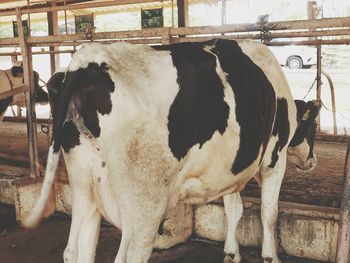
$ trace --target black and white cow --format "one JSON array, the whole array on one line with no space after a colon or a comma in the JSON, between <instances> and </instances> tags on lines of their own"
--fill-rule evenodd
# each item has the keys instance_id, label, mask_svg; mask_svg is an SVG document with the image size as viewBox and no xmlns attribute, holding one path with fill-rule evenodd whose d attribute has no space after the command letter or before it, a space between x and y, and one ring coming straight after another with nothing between
<instances>
[{"instance_id":1,"label":"black and white cow","mask_svg":"<svg viewBox=\"0 0 350 263\"><path fill-rule=\"evenodd\" d=\"M14 66L10 69L6 70L0 70L0 93L12 90L19 87L24 85L23 67L19 66ZM21 93L0 100L0 122L1 122L8 106L15 105L19 107L25 107L25 93ZM43 104L48 103L48 96L47 92L43 90L39 83L39 74L34 70L35 97L36 103Z\"/></svg>"},{"instance_id":2,"label":"black and white cow","mask_svg":"<svg viewBox=\"0 0 350 263\"><path fill-rule=\"evenodd\" d=\"M284 74L272 53L262 44L250 41L214 40L201 43L185 43L155 48L124 43L105 45L94 43L85 46L75 53L67 70L55 74L48 83L50 100L53 111L53 139L50 147L45 177L40 197L31 215L23 223L27 226L35 226L39 221L50 193L60 153L62 147L68 173L72 196L72 220L68 244L64 253L64 262L93 262L99 233L100 220L102 216L122 231L122 239L115 263L147 262L151 253L159 225L169 212L180 201L191 203L206 203L223 195L230 228L228 233L233 233L241 214L242 207L239 193L256 174L262 188L262 218L264 233L262 257L269 262L279 262L274 235L279 190L285 170L288 144L300 169L311 169L315 164L312 154L312 140L306 139L319 109L312 101L303 105L302 111L298 113ZM234 233L228 236L225 246L226 262L240 262L240 257Z\"/></svg>"}]
</instances>

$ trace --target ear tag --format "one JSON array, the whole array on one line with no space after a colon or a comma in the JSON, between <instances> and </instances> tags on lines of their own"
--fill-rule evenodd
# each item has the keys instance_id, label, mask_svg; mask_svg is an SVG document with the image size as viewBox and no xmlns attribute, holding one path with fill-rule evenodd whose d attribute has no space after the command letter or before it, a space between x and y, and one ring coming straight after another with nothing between
<instances>
[{"instance_id":1,"label":"ear tag","mask_svg":"<svg viewBox=\"0 0 350 263\"><path fill-rule=\"evenodd\" d=\"M304 114L302 118L302 121L306 121L309 117L310 110L308 109Z\"/></svg>"}]
</instances>

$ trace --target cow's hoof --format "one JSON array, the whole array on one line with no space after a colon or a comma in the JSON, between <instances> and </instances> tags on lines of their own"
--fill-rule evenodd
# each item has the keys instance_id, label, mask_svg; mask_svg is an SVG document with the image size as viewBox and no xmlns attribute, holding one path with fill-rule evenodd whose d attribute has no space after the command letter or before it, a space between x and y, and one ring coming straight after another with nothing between
<instances>
[{"instance_id":1,"label":"cow's hoof","mask_svg":"<svg viewBox=\"0 0 350 263\"><path fill-rule=\"evenodd\" d=\"M270 257L264 257L263 260L264 263L281 263L281 261L277 258L278 259L274 259Z\"/></svg>"},{"instance_id":2,"label":"cow's hoof","mask_svg":"<svg viewBox=\"0 0 350 263\"><path fill-rule=\"evenodd\" d=\"M226 255L224 259L224 263L240 263L241 261L241 257L238 253L238 255L232 254L226 254Z\"/></svg>"},{"instance_id":3,"label":"cow's hoof","mask_svg":"<svg viewBox=\"0 0 350 263\"><path fill-rule=\"evenodd\" d=\"M76 262L77 257L77 253L73 250L69 248L66 248L63 254L63 257L64 263L71 263Z\"/></svg>"}]
</instances>

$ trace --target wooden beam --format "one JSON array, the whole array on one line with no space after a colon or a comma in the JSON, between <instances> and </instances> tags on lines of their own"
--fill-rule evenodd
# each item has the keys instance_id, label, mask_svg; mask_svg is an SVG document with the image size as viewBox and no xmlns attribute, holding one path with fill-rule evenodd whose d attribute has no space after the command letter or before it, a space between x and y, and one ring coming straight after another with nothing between
<instances>
[{"instance_id":1,"label":"wooden beam","mask_svg":"<svg viewBox=\"0 0 350 263\"><path fill-rule=\"evenodd\" d=\"M32 55L36 55L53 54L62 54L75 53L75 51L73 50L55 50L51 51L36 51L32 52ZM22 54L20 53L22 52L3 52L5 53L0 52L0 56L8 56L15 57ZM12 61L15 62L17 61Z\"/></svg>"},{"instance_id":2,"label":"wooden beam","mask_svg":"<svg viewBox=\"0 0 350 263\"><path fill-rule=\"evenodd\" d=\"M5 92L0 93L0 99L2 99L18 94L25 92L26 92L30 89L29 88L28 86L22 86L11 90L9 90Z\"/></svg>"},{"instance_id":3,"label":"wooden beam","mask_svg":"<svg viewBox=\"0 0 350 263\"><path fill-rule=\"evenodd\" d=\"M340 45L338 44L345 45L350 45L350 37L343 39L323 40L319 39L315 40L295 41L288 41L268 43L269 46L276 46L295 45Z\"/></svg>"},{"instance_id":4,"label":"wooden beam","mask_svg":"<svg viewBox=\"0 0 350 263\"><path fill-rule=\"evenodd\" d=\"M35 13L43 13L55 11L74 10L82 9L86 9L100 7L114 6L118 5L135 4L139 4L155 2L156 3L167 1L171 1L169 0L158 0L160 1L152 0L115 0L111 1L100 1L88 2L80 4L71 4L66 6L62 5L58 5L54 7L42 7L29 9L29 10L25 8L20 10L22 14ZM0 16L8 16L15 15L16 11L11 10L9 11L0 11Z\"/></svg>"},{"instance_id":5,"label":"wooden beam","mask_svg":"<svg viewBox=\"0 0 350 263\"><path fill-rule=\"evenodd\" d=\"M35 90L33 75L32 60L31 49L28 45L25 38L22 23L22 19L19 8L16 15L18 30L19 42L21 49L22 56L23 60L24 80L24 84L30 87L29 92L26 92L26 96L27 120L28 146L29 150L29 155L30 177L39 177L40 175L39 166L40 168L38 153L37 142L37 138L35 108L34 92Z\"/></svg>"},{"instance_id":6,"label":"wooden beam","mask_svg":"<svg viewBox=\"0 0 350 263\"><path fill-rule=\"evenodd\" d=\"M59 6L63 6L64 4L63 5L64 0L50 0L48 1L40 1L42 2L37 1L34 3L30 4L29 8L29 10L27 5L25 5L20 7L8 8L0 9L0 17L2 14L11 13L15 13L18 8L22 11L23 10L28 10L25 12L29 12L32 13L31 10L35 10L41 8L45 8L50 7L50 3L56 2L55 3ZM66 0L66 3L67 5L79 3L92 1L94 0ZM6 1L9 2L13 2L11 1Z\"/></svg>"},{"instance_id":7,"label":"wooden beam","mask_svg":"<svg viewBox=\"0 0 350 263\"><path fill-rule=\"evenodd\" d=\"M261 25L254 23L252 24L235 24L220 26L207 26L179 28L163 28L113 32L100 32L94 34L94 41L105 41L109 42L118 41L129 41L143 43L154 42L156 38L161 38L165 31L170 33L171 38L176 42L180 42L176 39L180 36L185 36L190 39L193 35L212 34L212 37L218 37L224 33L231 38L247 38L260 39L259 33L261 29ZM266 28L271 32L270 36L273 38L284 37L323 36L334 36L341 35L348 36L348 31L350 28L350 17L333 19L335 18L326 19L279 22L267 23ZM27 42L33 46L49 46L70 45L75 46L85 42L90 42L90 39L86 38L85 34L81 33L79 34L32 37L28 37ZM290 41L274 43L267 43L270 45L287 45L291 44L300 45L331 44L349 44L349 37L341 39L321 40L323 39L303 41ZM18 38L4 38L0 40L0 46L5 46L18 45ZM275 33L275 30L286 30L283 32L279 32ZM307 31L311 28L318 29L313 31ZM295 32L287 32L292 29ZM324 28L329 28L326 30L321 30Z\"/></svg>"}]
</instances>

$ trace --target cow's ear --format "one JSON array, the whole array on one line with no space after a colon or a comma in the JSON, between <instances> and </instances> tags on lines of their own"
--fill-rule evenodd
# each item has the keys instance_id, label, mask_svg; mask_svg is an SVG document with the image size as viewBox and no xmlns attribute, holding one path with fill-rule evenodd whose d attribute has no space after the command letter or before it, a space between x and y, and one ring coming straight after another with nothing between
<instances>
[{"instance_id":1,"label":"cow's ear","mask_svg":"<svg viewBox=\"0 0 350 263\"><path fill-rule=\"evenodd\" d=\"M314 122L318 115L322 105L320 101L316 100L305 102L301 100L295 100L295 102L297 109L299 124L300 125L310 124Z\"/></svg>"},{"instance_id":2,"label":"cow's ear","mask_svg":"<svg viewBox=\"0 0 350 263\"><path fill-rule=\"evenodd\" d=\"M309 123L313 123L316 119L322 106L320 101L314 100L312 101L308 101L306 104L306 111L304 112L303 113L301 120L303 122Z\"/></svg>"},{"instance_id":3,"label":"cow's ear","mask_svg":"<svg viewBox=\"0 0 350 263\"><path fill-rule=\"evenodd\" d=\"M23 68L19 66L13 66L11 69L11 74L15 77L23 77Z\"/></svg>"},{"instance_id":4,"label":"cow's ear","mask_svg":"<svg viewBox=\"0 0 350 263\"><path fill-rule=\"evenodd\" d=\"M47 83L47 88L49 95L49 101L51 109L51 112L54 113L55 105L57 104L58 96L59 91L62 85L63 80L65 75L65 73L61 72L57 72L53 74Z\"/></svg>"}]
</instances>

